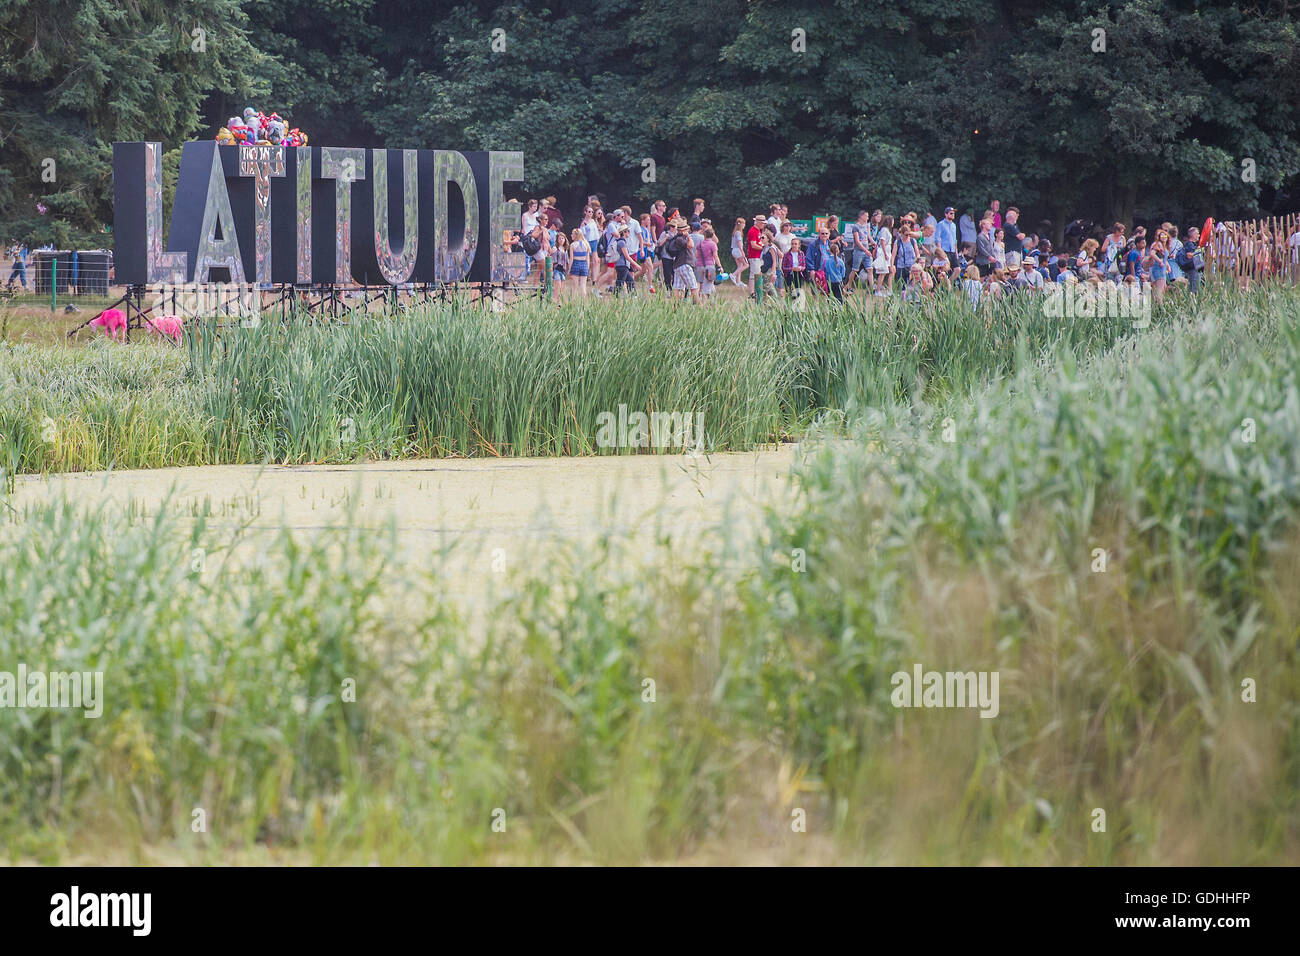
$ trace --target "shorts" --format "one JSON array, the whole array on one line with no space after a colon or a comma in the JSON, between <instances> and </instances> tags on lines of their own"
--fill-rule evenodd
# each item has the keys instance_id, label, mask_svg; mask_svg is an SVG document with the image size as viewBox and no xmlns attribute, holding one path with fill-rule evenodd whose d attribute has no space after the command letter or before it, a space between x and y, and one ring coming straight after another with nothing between
<instances>
[{"instance_id":1,"label":"shorts","mask_svg":"<svg viewBox=\"0 0 1300 956\"><path fill-rule=\"evenodd\" d=\"M760 274L762 262L761 258L749 258L748 260L751 276Z\"/></svg>"},{"instance_id":2,"label":"shorts","mask_svg":"<svg viewBox=\"0 0 1300 956\"><path fill-rule=\"evenodd\" d=\"M569 274L574 277L587 277L589 274L588 264L584 261L580 263L575 261L572 266Z\"/></svg>"},{"instance_id":3,"label":"shorts","mask_svg":"<svg viewBox=\"0 0 1300 956\"><path fill-rule=\"evenodd\" d=\"M674 290L683 291L689 291L698 289L699 285L696 278L695 271L696 266L684 264L675 269L673 275L673 286Z\"/></svg>"},{"instance_id":4,"label":"shorts","mask_svg":"<svg viewBox=\"0 0 1300 956\"><path fill-rule=\"evenodd\" d=\"M870 253L854 248L851 259L851 272L855 272L867 270L872 267L872 261Z\"/></svg>"}]
</instances>

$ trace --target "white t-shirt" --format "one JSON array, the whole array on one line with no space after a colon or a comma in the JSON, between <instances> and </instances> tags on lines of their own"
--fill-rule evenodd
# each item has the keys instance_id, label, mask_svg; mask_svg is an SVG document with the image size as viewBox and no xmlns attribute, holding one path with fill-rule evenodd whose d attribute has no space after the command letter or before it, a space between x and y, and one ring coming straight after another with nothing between
<instances>
[{"instance_id":1,"label":"white t-shirt","mask_svg":"<svg viewBox=\"0 0 1300 956\"><path fill-rule=\"evenodd\" d=\"M780 251L782 258L789 252L794 238L793 232L787 233L778 232L775 237L774 242Z\"/></svg>"},{"instance_id":2,"label":"white t-shirt","mask_svg":"<svg viewBox=\"0 0 1300 956\"><path fill-rule=\"evenodd\" d=\"M581 233L588 242L593 245L598 241L600 234L600 228L594 220L587 220L580 225Z\"/></svg>"},{"instance_id":3,"label":"white t-shirt","mask_svg":"<svg viewBox=\"0 0 1300 956\"><path fill-rule=\"evenodd\" d=\"M892 260L892 238L890 231L882 228L879 232L877 242L877 253L874 262L875 268L885 268L887 269Z\"/></svg>"},{"instance_id":4,"label":"white t-shirt","mask_svg":"<svg viewBox=\"0 0 1300 956\"><path fill-rule=\"evenodd\" d=\"M535 228L539 221L539 216L535 213L525 211L522 215L522 230L524 234L528 234Z\"/></svg>"}]
</instances>

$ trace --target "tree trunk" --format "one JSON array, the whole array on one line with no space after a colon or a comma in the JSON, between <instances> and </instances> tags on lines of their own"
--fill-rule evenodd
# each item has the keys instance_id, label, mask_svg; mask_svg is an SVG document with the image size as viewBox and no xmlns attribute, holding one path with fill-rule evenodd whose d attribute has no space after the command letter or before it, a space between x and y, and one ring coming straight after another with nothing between
<instances>
[{"instance_id":1,"label":"tree trunk","mask_svg":"<svg viewBox=\"0 0 1300 956\"><path fill-rule=\"evenodd\" d=\"M1136 202L1137 190L1136 185L1119 185L1112 176L1106 190L1107 221L1102 224L1104 231L1109 232L1115 222L1123 223L1131 236L1134 225L1133 220Z\"/></svg>"},{"instance_id":2,"label":"tree trunk","mask_svg":"<svg viewBox=\"0 0 1300 956\"><path fill-rule=\"evenodd\" d=\"M1134 185L1123 187L1121 198L1122 206L1118 220L1126 225L1131 236L1135 225L1134 219L1137 191L1137 187Z\"/></svg>"}]
</instances>

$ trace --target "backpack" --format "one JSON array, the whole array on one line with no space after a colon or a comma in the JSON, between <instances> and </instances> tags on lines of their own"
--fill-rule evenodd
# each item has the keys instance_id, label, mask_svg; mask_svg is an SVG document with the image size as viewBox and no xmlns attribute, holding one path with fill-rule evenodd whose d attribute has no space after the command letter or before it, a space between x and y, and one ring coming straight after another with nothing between
<instances>
[{"instance_id":1,"label":"backpack","mask_svg":"<svg viewBox=\"0 0 1300 956\"><path fill-rule=\"evenodd\" d=\"M523 252L529 256L534 256L541 249L541 242L530 234L521 237L520 245Z\"/></svg>"},{"instance_id":2,"label":"backpack","mask_svg":"<svg viewBox=\"0 0 1300 956\"><path fill-rule=\"evenodd\" d=\"M603 232L597 243L596 250L597 256L602 259L604 258L608 251L608 234Z\"/></svg>"}]
</instances>

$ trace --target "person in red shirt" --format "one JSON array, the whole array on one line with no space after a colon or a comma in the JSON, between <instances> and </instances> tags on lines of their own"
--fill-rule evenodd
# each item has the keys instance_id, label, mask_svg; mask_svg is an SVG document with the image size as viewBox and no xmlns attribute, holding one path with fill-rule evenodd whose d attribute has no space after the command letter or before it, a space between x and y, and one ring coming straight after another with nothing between
<instances>
[{"instance_id":1,"label":"person in red shirt","mask_svg":"<svg viewBox=\"0 0 1300 956\"><path fill-rule=\"evenodd\" d=\"M763 245L762 241L763 229L766 224L766 217L762 214L758 214L755 219L746 236L747 256L749 261L749 271L748 286L751 297L755 292L755 278L760 275L761 267L761 258L763 254Z\"/></svg>"},{"instance_id":2,"label":"person in red shirt","mask_svg":"<svg viewBox=\"0 0 1300 956\"><path fill-rule=\"evenodd\" d=\"M652 205L650 213L651 223L651 238L656 241L664 230L666 226L666 220L665 216L666 204L663 200L658 200Z\"/></svg>"}]
</instances>

